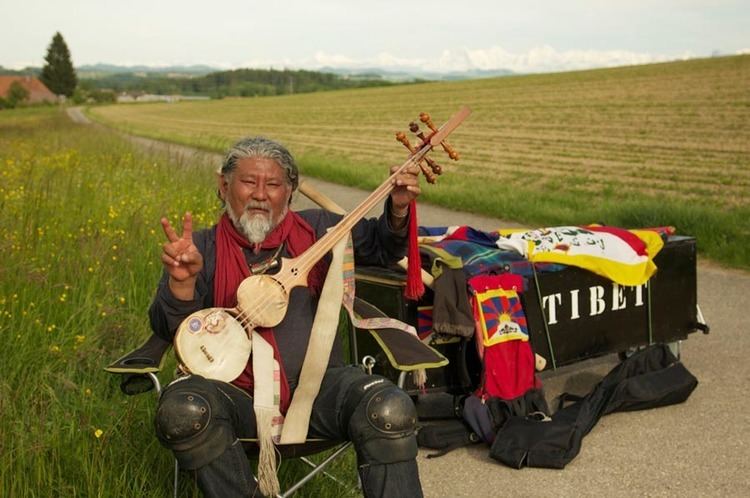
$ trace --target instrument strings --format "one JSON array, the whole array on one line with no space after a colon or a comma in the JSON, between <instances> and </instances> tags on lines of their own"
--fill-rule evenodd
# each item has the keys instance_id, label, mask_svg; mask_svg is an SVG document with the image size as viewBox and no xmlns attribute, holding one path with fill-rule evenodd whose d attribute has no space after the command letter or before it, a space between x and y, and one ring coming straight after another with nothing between
<instances>
[{"instance_id":1,"label":"instrument strings","mask_svg":"<svg viewBox=\"0 0 750 498\"><path fill-rule=\"evenodd\" d=\"M262 309L267 303L266 297L258 294L253 296L247 308L240 307L239 300L236 309L240 311L235 317L247 331L248 325L257 325L252 322L252 317L258 315ZM301 268L301 274L308 274L305 270L310 268L323 256L318 256L319 250L313 246L301 256L292 260L297 262L297 266ZM274 280L285 290L289 288L287 280L287 275L282 274L277 276L273 275L264 275ZM262 278L258 274L257 277Z\"/></svg>"}]
</instances>

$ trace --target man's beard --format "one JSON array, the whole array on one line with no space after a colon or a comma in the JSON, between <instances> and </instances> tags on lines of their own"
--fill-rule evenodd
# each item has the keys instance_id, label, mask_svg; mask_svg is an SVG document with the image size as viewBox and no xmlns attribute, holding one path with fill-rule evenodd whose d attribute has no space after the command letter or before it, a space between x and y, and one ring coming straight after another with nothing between
<instances>
[{"instance_id":1,"label":"man's beard","mask_svg":"<svg viewBox=\"0 0 750 498\"><path fill-rule=\"evenodd\" d=\"M267 202L249 201L244 207L242 215L239 220L231 208L227 205L227 212L235 227L253 244L259 244L264 241L266 237L276 226L281 219L286 215L288 208L286 205L278 218L274 220L273 212L269 203ZM251 209L264 209L266 213L257 213L251 214L247 211Z\"/></svg>"}]
</instances>

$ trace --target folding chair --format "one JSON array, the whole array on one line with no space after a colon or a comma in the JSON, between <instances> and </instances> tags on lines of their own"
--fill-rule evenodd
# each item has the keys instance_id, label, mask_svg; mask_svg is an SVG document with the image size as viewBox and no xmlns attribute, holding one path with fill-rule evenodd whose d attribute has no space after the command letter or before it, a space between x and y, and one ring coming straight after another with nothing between
<instances>
[{"instance_id":1,"label":"folding chair","mask_svg":"<svg viewBox=\"0 0 750 498\"><path fill-rule=\"evenodd\" d=\"M400 373L397 379L391 379L403 388L406 372L422 368L436 368L449 363L446 358L405 331L396 329L366 330L374 336L383 354L376 352L359 352L357 345L357 330L347 318L339 325L339 333L345 333L349 359L369 372L376 361L373 354L387 359L391 366ZM157 374L162 370L167 353L172 344L152 335L141 347L129 352L103 369L110 373L121 375L120 389L127 395L135 395L154 389L159 397L163 388ZM277 445L276 447L282 459L296 458L311 467L310 471L296 482L292 483L285 491L276 496L280 498L288 497L318 474L322 474L345 486L340 480L325 472L325 468L345 453L352 443L348 441L337 441L318 439L309 439L304 443L288 445ZM354 303L354 311L358 318L386 317L386 315L373 306L357 298ZM240 439L251 460L257 458L257 439ZM334 451L320 463L316 464L307 457L328 450ZM180 470L175 459L174 482L174 496L177 498Z\"/></svg>"}]
</instances>

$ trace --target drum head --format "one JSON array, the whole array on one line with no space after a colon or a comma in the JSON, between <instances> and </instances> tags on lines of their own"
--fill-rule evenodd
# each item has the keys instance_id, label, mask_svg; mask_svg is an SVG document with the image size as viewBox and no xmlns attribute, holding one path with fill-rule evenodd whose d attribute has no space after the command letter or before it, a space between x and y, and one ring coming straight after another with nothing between
<instances>
[{"instance_id":1,"label":"drum head","mask_svg":"<svg viewBox=\"0 0 750 498\"><path fill-rule=\"evenodd\" d=\"M251 341L243 327L234 317L221 308L210 308L193 314L183 321L175 336L174 342L175 350L179 360L190 373L225 382L231 382L241 374L248 362L251 351Z\"/></svg>"}]
</instances>

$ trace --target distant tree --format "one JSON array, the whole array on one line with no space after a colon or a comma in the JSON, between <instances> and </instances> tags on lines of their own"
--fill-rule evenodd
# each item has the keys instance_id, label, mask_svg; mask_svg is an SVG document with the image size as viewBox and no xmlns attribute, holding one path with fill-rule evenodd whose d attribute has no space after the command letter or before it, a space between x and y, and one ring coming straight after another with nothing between
<instances>
[{"instance_id":1,"label":"distant tree","mask_svg":"<svg viewBox=\"0 0 750 498\"><path fill-rule=\"evenodd\" d=\"M77 77L71 59L70 52L61 34L58 31L53 37L48 49L45 58L46 63L42 69L40 77L41 81L54 93L58 95L72 96L77 85Z\"/></svg>"},{"instance_id":2,"label":"distant tree","mask_svg":"<svg viewBox=\"0 0 750 498\"><path fill-rule=\"evenodd\" d=\"M10 109L15 108L19 104L24 102L28 98L29 94L28 90L17 81L11 83L5 98L0 97L0 109Z\"/></svg>"},{"instance_id":3,"label":"distant tree","mask_svg":"<svg viewBox=\"0 0 750 498\"><path fill-rule=\"evenodd\" d=\"M7 102L10 104L10 107L14 107L23 102L29 97L29 93L27 89L17 81L13 81L10 86L6 98Z\"/></svg>"}]
</instances>

